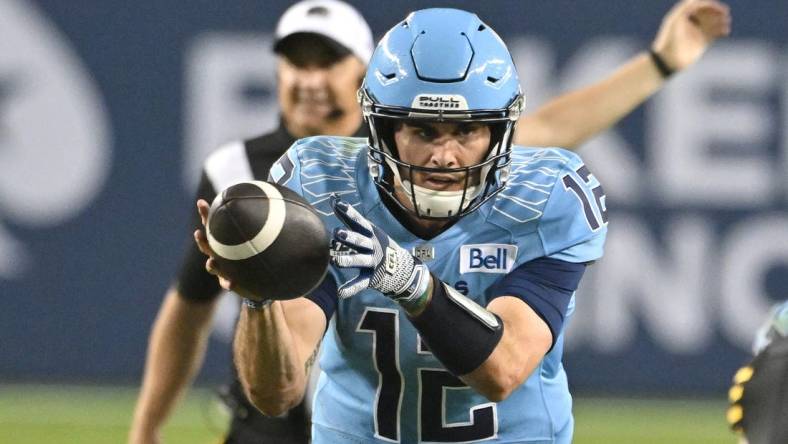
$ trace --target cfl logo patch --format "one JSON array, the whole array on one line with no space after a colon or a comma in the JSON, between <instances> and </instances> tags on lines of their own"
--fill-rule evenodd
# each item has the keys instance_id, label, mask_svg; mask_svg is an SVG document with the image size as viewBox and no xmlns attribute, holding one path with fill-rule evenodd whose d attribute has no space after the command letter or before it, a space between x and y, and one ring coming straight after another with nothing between
<instances>
[{"instance_id":1,"label":"cfl logo patch","mask_svg":"<svg viewBox=\"0 0 788 444\"><path fill-rule=\"evenodd\" d=\"M512 269L516 261L517 253L517 246L505 244L474 244L472 245L463 245L460 254L460 273L491 273L506 274Z\"/></svg>"},{"instance_id":2,"label":"cfl logo patch","mask_svg":"<svg viewBox=\"0 0 788 444\"><path fill-rule=\"evenodd\" d=\"M392 274L396 271L397 259L397 254L395 250L387 246L385 254L386 258L385 259L385 270L388 274Z\"/></svg>"}]
</instances>

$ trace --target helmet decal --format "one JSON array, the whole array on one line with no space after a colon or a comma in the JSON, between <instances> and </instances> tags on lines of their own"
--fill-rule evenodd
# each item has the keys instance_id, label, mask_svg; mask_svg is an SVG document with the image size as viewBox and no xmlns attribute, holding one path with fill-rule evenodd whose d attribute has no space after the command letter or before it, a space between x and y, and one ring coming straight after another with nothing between
<instances>
[{"instance_id":1,"label":"helmet decal","mask_svg":"<svg viewBox=\"0 0 788 444\"><path fill-rule=\"evenodd\" d=\"M466 100L462 95L456 94L421 94L415 97L411 105L411 108L418 109L435 109L458 110L468 110L468 104Z\"/></svg>"}]
</instances>

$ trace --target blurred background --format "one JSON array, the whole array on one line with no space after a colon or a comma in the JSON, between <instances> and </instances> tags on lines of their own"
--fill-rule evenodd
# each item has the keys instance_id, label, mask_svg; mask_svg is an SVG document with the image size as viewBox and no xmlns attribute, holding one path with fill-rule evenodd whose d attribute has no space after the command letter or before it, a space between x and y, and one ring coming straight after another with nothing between
<instances>
[{"instance_id":1,"label":"blurred background","mask_svg":"<svg viewBox=\"0 0 788 444\"><path fill-rule=\"evenodd\" d=\"M262 133L277 124L274 57L270 49L274 24L290 3L284 0L165 1L75 0L0 0L0 442L123 442L142 372L149 329L191 234L186 218L195 210L192 196L204 157L224 141ZM733 35L715 44L705 57L619 125L585 145L580 152L607 190L610 225L606 256L585 280L568 336L568 350L564 360L577 401L577 442L735 442L724 422L725 397L732 373L747 359L753 334L772 303L788 294L788 2L731 0ZM412 9L448 5L475 11L504 37L513 52L531 110L558 93L599 79L632 55L647 48L672 1L435 1L399 0L384 3L349 1L361 11L378 37ZM208 357L195 390L168 427L167 442L215 442L225 422L210 389L225 381L236 300L228 298L219 314Z\"/></svg>"}]
</instances>

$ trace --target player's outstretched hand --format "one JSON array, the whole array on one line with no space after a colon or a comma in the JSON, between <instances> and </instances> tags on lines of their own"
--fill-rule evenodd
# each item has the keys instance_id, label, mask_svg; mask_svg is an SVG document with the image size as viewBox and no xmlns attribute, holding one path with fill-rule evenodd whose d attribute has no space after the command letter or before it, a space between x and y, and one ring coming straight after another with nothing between
<instances>
[{"instance_id":1,"label":"player's outstretched hand","mask_svg":"<svg viewBox=\"0 0 788 444\"><path fill-rule=\"evenodd\" d=\"M209 244L204 231L200 229L194 231L194 238L200 251L208 257L205 266L207 272L217 277L222 288L226 290L231 291L245 298L255 300L259 300L262 298L247 291L230 280L221 274L215 259L215 255ZM203 227L206 225L210 206L206 200L199 199L197 203L198 212L199 212Z\"/></svg>"},{"instance_id":2,"label":"player's outstretched hand","mask_svg":"<svg viewBox=\"0 0 788 444\"><path fill-rule=\"evenodd\" d=\"M331 204L337 217L346 227L334 229L332 244L345 248L341 250L334 248L335 254L332 255L332 262L339 268L357 268L359 272L358 276L341 285L338 290L339 296L344 298L352 296L367 288L372 288L399 302L406 302L421 295L425 291L430 278L429 271L423 263L401 247L382 230L370 222L349 204L342 201L336 196L332 196Z\"/></svg>"},{"instance_id":3,"label":"player's outstretched hand","mask_svg":"<svg viewBox=\"0 0 788 444\"><path fill-rule=\"evenodd\" d=\"M729 7L725 4L714 0L683 0L675 5L664 18L656 37L652 44L652 49L659 54L671 69L679 71L696 62L715 40L730 33L731 25L731 19Z\"/></svg>"}]
</instances>

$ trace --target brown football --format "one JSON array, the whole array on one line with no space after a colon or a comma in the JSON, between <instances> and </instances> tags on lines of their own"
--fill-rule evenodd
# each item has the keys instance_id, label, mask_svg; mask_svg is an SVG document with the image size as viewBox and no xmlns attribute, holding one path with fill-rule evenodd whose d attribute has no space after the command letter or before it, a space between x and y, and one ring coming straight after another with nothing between
<instances>
[{"instance_id":1,"label":"brown football","mask_svg":"<svg viewBox=\"0 0 788 444\"><path fill-rule=\"evenodd\" d=\"M216 256L217 265L221 272L241 287L264 299L286 300L306 295L320 283L327 272L329 261L329 238L322 220L314 209L299 195L286 187L264 181L250 181L232 185L217 195L210 208L207 223L207 239Z\"/></svg>"}]
</instances>

